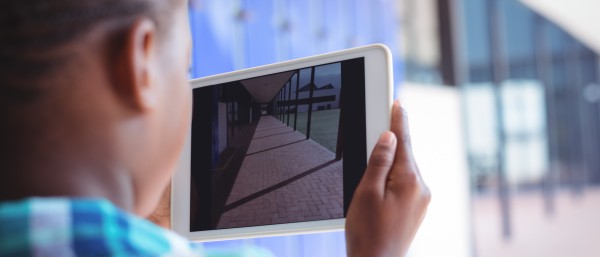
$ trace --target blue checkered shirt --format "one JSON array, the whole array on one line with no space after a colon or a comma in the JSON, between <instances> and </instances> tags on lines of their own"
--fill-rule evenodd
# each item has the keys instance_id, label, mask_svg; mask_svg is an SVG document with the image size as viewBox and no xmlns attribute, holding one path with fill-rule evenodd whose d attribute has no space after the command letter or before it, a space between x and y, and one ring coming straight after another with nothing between
<instances>
[{"instance_id":1,"label":"blue checkered shirt","mask_svg":"<svg viewBox=\"0 0 600 257\"><path fill-rule=\"evenodd\" d=\"M170 231L161 228L145 220L120 210L107 200L91 199L47 198L32 198L21 201L0 203L0 257L5 256L193 256L216 257L262 257L271 255L262 249L252 248L233 250L205 250Z\"/></svg>"}]
</instances>

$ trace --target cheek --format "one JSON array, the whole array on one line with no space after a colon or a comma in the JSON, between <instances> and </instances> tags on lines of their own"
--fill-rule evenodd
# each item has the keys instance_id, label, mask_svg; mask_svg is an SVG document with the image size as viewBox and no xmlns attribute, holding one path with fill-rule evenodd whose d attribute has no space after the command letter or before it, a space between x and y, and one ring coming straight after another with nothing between
<instances>
[{"instance_id":1,"label":"cheek","mask_svg":"<svg viewBox=\"0 0 600 257\"><path fill-rule=\"evenodd\" d=\"M165 136L171 142L166 142L164 143L172 145L171 151L173 151L174 158L178 159L185 142L186 135L191 124L192 102L192 91L188 81L187 80L187 76L185 74L173 79L170 85L170 91L169 95L171 95L168 108L164 108L169 110L165 115L169 125L169 131L165 132L169 134Z\"/></svg>"},{"instance_id":2,"label":"cheek","mask_svg":"<svg viewBox=\"0 0 600 257\"><path fill-rule=\"evenodd\" d=\"M182 85L181 91L178 103L176 105L179 107L175 111L180 115L175 115L179 119L173 123L178 125L174 129L176 134L179 136L176 141L179 142L177 147L182 148L184 143L185 137L191 125L192 109L192 91L189 84L186 79Z\"/></svg>"}]
</instances>

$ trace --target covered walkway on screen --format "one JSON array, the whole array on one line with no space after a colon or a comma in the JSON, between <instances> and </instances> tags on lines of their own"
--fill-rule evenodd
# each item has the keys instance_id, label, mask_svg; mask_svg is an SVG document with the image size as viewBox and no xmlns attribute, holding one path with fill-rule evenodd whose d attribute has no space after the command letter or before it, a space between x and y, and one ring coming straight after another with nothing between
<instances>
[{"instance_id":1,"label":"covered walkway on screen","mask_svg":"<svg viewBox=\"0 0 600 257\"><path fill-rule=\"evenodd\" d=\"M274 76L269 76L240 82L260 107L262 114L259 119L226 200L220 209L215 228L228 228L338 218L343 218L343 193L342 160L339 114L339 91L321 90L314 84L315 68L308 68L312 79L307 85L300 87L300 70ZM326 117L336 122L328 136L332 142L315 141L311 135L311 129L314 134L319 133L319 122L315 122L321 113L328 113L334 118ZM326 84L323 89L331 89Z\"/></svg>"}]
</instances>

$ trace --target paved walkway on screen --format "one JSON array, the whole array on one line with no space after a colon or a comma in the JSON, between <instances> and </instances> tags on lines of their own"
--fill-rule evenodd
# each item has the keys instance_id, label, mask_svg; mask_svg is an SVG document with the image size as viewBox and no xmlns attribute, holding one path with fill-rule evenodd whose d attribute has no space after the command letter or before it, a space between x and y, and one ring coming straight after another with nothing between
<instances>
[{"instance_id":1,"label":"paved walkway on screen","mask_svg":"<svg viewBox=\"0 0 600 257\"><path fill-rule=\"evenodd\" d=\"M222 215L216 228L225 228L317 220L343 217L343 202L342 161L335 161L335 154L312 140L307 140L305 135L295 131L271 116L263 116L260 120L228 199Z\"/></svg>"}]
</instances>

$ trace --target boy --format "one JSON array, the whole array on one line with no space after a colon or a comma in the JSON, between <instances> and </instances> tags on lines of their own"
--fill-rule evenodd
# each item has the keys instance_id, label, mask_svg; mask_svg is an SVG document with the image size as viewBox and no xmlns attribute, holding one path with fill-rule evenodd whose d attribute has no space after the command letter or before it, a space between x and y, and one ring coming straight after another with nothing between
<instances>
[{"instance_id":1,"label":"boy","mask_svg":"<svg viewBox=\"0 0 600 257\"><path fill-rule=\"evenodd\" d=\"M0 187L0 256L211 256L210 252L194 249L182 237L139 218L150 216L155 210L175 168L191 115L191 90L187 81L187 69L189 64L190 38L185 0L6 0L0 3L0 164L2 171ZM406 121L399 104L394 103L392 119L392 131L383 134L374 150L363 179L358 187L347 217L346 231L348 256L402 256L406 251L424 216L430 197L412 157ZM168 213L154 216L157 222L168 225ZM261 253L237 252L239 256Z\"/></svg>"}]
</instances>

